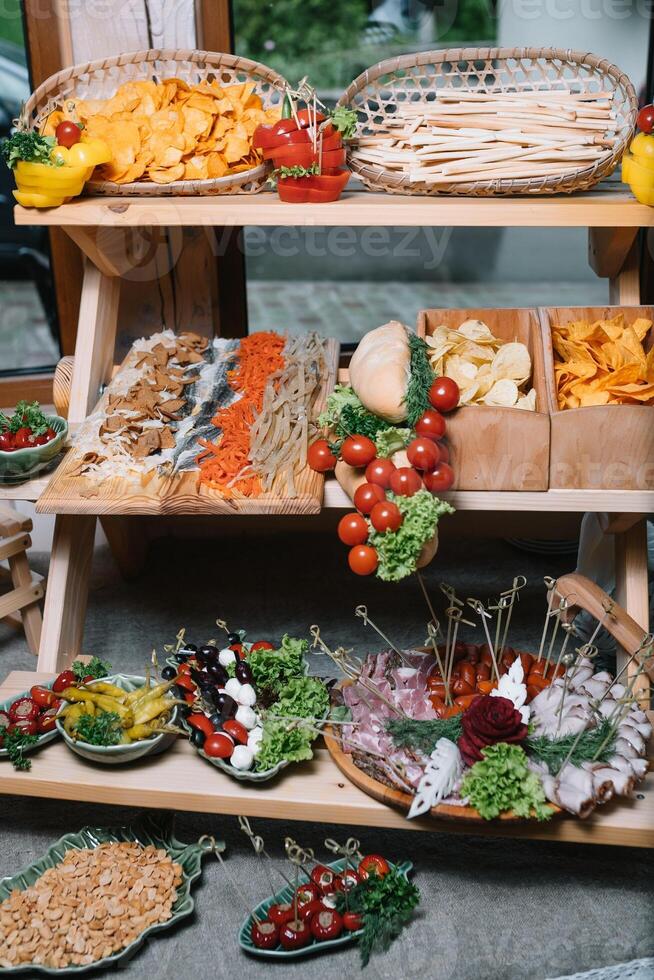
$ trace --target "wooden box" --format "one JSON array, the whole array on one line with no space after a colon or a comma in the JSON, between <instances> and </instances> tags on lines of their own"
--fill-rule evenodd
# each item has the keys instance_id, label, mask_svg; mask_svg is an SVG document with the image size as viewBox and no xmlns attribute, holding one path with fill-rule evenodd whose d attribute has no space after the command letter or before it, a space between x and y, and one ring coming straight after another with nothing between
<instances>
[{"instance_id":1,"label":"wooden box","mask_svg":"<svg viewBox=\"0 0 654 980\"><path fill-rule=\"evenodd\" d=\"M532 361L532 384L536 391L536 411L481 405L463 406L447 417L447 439L451 452L451 463L456 476L455 488L461 490L496 491L544 491L548 489L550 422L538 315L536 309L432 309L418 313L417 333L428 338L440 324L456 329L467 319L477 319L485 322L495 336L506 341L521 341L528 347Z\"/></svg>"},{"instance_id":2,"label":"wooden box","mask_svg":"<svg viewBox=\"0 0 654 980\"><path fill-rule=\"evenodd\" d=\"M612 317L623 311L626 324L641 316L654 321L654 307L649 306L607 307L547 307L539 310L542 334L551 426L550 488L562 489L654 490L654 406L613 404L560 410L558 406L555 380L551 325L576 320L593 321ZM646 350L654 344L654 327L645 342Z\"/></svg>"}]
</instances>

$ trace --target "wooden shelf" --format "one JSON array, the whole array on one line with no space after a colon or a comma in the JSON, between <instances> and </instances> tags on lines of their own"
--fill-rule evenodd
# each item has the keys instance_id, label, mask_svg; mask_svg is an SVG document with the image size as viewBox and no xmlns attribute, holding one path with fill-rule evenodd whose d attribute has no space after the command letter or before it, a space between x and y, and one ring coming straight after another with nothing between
<instances>
[{"instance_id":1,"label":"wooden shelf","mask_svg":"<svg viewBox=\"0 0 654 980\"><path fill-rule=\"evenodd\" d=\"M303 820L359 826L525 838L654 848L654 775L650 774L638 788L637 798L609 803L585 821L569 817L556 818L547 824L482 825L430 819L408 821L403 814L378 803L344 779L324 748L319 749L313 762L294 766L276 780L262 785L237 782L211 767L181 738L171 750L159 757L122 767L94 766L74 755L63 742L51 743L32 757L32 770L26 773L16 772L7 761L0 761L0 794L233 815L241 814L263 818ZM0 701L12 696L52 678L50 673L12 672L0 688Z\"/></svg>"},{"instance_id":2,"label":"wooden shelf","mask_svg":"<svg viewBox=\"0 0 654 980\"><path fill-rule=\"evenodd\" d=\"M82 198L54 209L42 210L14 207L16 225L42 225L62 227L86 226L123 228L145 226L349 226L538 227L637 228L654 226L654 209L638 203L623 184L611 188L570 196L503 198L442 197L406 196L355 191L346 192L340 200L331 204L285 205L272 191L246 196L119 198Z\"/></svg>"}]
</instances>

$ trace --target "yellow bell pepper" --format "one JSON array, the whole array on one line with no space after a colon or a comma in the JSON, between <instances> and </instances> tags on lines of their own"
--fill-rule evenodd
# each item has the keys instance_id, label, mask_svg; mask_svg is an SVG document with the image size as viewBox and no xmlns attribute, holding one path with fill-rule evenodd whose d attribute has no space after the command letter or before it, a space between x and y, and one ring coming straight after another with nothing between
<instances>
[{"instance_id":1,"label":"yellow bell pepper","mask_svg":"<svg viewBox=\"0 0 654 980\"><path fill-rule=\"evenodd\" d=\"M639 202L654 207L654 136L641 132L636 135L630 145L629 150L624 156L622 162L622 180L629 185L634 195Z\"/></svg>"},{"instance_id":2,"label":"yellow bell pepper","mask_svg":"<svg viewBox=\"0 0 654 980\"><path fill-rule=\"evenodd\" d=\"M90 177L95 167L111 160L111 152L107 144L101 140L88 140L67 148L58 146L53 149L51 156L53 165L23 161L19 161L14 169L17 190L13 192L17 202L23 206L40 208L55 207L82 193L85 183Z\"/></svg>"}]
</instances>

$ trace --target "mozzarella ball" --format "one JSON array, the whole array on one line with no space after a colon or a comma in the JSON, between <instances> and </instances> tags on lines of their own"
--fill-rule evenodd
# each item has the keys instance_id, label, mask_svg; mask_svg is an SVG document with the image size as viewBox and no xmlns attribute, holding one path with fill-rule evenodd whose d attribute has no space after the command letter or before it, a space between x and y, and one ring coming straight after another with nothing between
<instances>
[{"instance_id":1,"label":"mozzarella ball","mask_svg":"<svg viewBox=\"0 0 654 980\"><path fill-rule=\"evenodd\" d=\"M225 692L236 701L240 703L240 694L242 686L240 681L236 678L230 678L225 685Z\"/></svg>"},{"instance_id":2,"label":"mozzarella ball","mask_svg":"<svg viewBox=\"0 0 654 980\"><path fill-rule=\"evenodd\" d=\"M238 703L242 705L252 707L256 702L256 693L252 685L247 683L239 686L241 687L237 695L233 695Z\"/></svg>"},{"instance_id":3,"label":"mozzarella ball","mask_svg":"<svg viewBox=\"0 0 654 980\"><path fill-rule=\"evenodd\" d=\"M219 653L218 658L220 665L226 668L236 660L236 656L234 652L227 648L223 648Z\"/></svg>"},{"instance_id":4,"label":"mozzarella ball","mask_svg":"<svg viewBox=\"0 0 654 980\"><path fill-rule=\"evenodd\" d=\"M235 720L244 726L248 730L254 729L257 724L257 716L255 712L251 707L244 705L240 705L235 714Z\"/></svg>"},{"instance_id":5,"label":"mozzarella ball","mask_svg":"<svg viewBox=\"0 0 654 980\"><path fill-rule=\"evenodd\" d=\"M247 770L251 768L254 760L254 753L247 745L236 745L232 754L230 761L233 767L239 770Z\"/></svg>"}]
</instances>

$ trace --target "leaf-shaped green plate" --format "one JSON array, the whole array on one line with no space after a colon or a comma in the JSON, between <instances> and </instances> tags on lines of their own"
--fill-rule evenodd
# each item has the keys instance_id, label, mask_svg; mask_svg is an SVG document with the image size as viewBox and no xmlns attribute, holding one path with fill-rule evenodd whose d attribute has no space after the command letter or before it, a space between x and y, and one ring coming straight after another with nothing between
<instances>
[{"instance_id":1,"label":"leaf-shaped green plate","mask_svg":"<svg viewBox=\"0 0 654 980\"><path fill-rule=\"evenodd\" d=\"M25 747L23 751L24 756L30 754L58 737L58 732L56 728L54 730L38 737L38 741L32 745ZM0 711L8 711L9 707L17 700L23 697L30 697L30 691L28 690L13 696L0 704ZM5 759L8 755L7 749L0 748L0 759ZM51 689L53 683L40 685Z\"/></svg>"},{"instance_id":2,"label":"leaf-shaped green plate","mask_svg":"<svg viewBox=\"0 0 654 980\"><path fill-rule=\"evenodd\" d=\"M322 953L346 945L359 937L361 930L354 932L344 932L336 939L319 942L315 939L308 945L296 950L288 951L281 948L270 950L261 949L254 945L251 938L251 930L254 919L251 915L246 918L239 932L239 944L245 952L262 957L280 959L292 959L307 955ZM283 890L261 903L254 911L259 920L265 919L271 905L282 902L291 902L293 891L290 886L286 886ZM404 862L394 866L406 879L413 866L411 862ZM336 871L341 872L345 866L345 859L341 859L325 865Z\"/></svg>"},{"instance_id":3,"label":"leaf-shaped green plate","mask_svg":"<svg viewBox=\"0 0 654 980\"><path fill-rule=\"evenodd\" d=\"M155 924L147 928L129 945L122 950L91 964L58 968L28 964L2 969L3 975L23 973L32 970L51 975L68 974L80 974L96 968L104 968L124 963L137 951L149 935L175 925L192 913L195 904L191 894L191 886L201 874L201 862L208 849L197 843L185 844L174 838L172 814L163 813L155 815L148 815L133 826L100 828L86 827L76 834L68 834L53 844L42 858L14 876L0 879L0 901L4 901L14 889L24 890L32 885L48 869L60 863L68 850L94 848L106 842L136 842L146 846L151 844L166 851L172 859L181 865L183 873L182 883L177 890L177 898L172 909L172 917L165 922ZM215 844L220 851L224 850L225 844L220 841Z\"/></svg>"}]
</instances>

